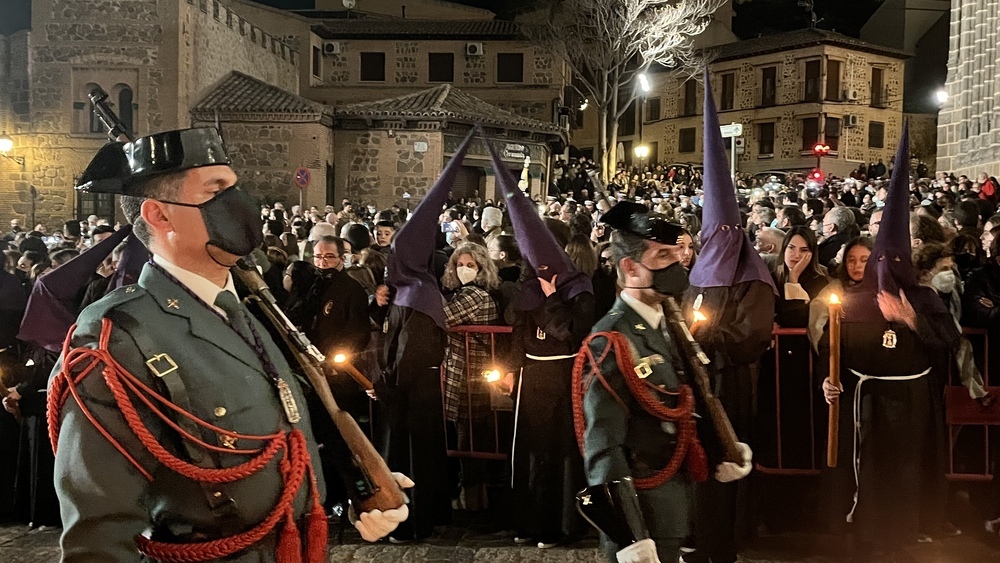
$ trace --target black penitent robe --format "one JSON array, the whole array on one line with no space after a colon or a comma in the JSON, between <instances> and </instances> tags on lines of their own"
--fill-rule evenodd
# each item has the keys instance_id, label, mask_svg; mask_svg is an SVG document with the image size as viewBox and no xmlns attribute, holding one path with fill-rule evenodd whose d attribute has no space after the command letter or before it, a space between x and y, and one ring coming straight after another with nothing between
<instances>
[{"instance_id":1,"label":"black penitent robe","mask_svg":"<svg viewBox=\"0 0 1000 563\"><path fill-rule=\"evenodd\" d=\"M585 486L582 457L577 443L572 410L572 372L574 357L594 323L594 295L582 293L565 302L557 292L546 299L543 305L532 311L518 311L514 331L512 359L524 362L516 387L515 431L512 457L515 530L518 536L547 541L578 533L584 528L575 506L575 493ZM544 361L528 358L526 354L537 358L565 356L569 358Z\"/></svg>"},{"instance_id":2,"label":"black penitent robe","mask_svg":"<svg viewBox=\"0 0 1000 563\"><path fill-rule=\"evenodd\" d=\"M382 373L372 381L386 422L375 442L391 470L401 472L412 478L417 485L408 491L410 517L391 535L398 539L420 539L430 536L434 526L449 524L451 520L451 494L443 419L440 367L444 356L445 332L427 315L407 307L391 305L386 324Z\"/></svg>"},{"instance_id":3,"label":"black penitent robe","mask_svg":"<svg viewBox=\"0 0 1000 563\"><path fill-rule=\"evenodd\" d=\"M761 281L748 281L729 287L700 288L692 286L685 294L684 307L687 319L695 302L701 294L700 310L710 319L701 326L696 326L695 337L712 362L710 369L714 391L722 403L739 440L755 448L753 432L754 389L751 368L770 345L773 322L775 298L772 286ZM736 560L739 544L751 532L748 489L751 482L746 479L731 483L723 483L710 479L696 486L695 534L698 556L720 561ZM709 452L710 458L721 458L721 452ZM710 446L718 440L705 441Z\"/></svg>"},{"instance_id":4,"label":"black penitent robe","mask_svg":"<svg viewBox=\"0 0 1000 563\"><path fill-rule=\"evenodd\" d=\"M905 325L880 321L843 323L841 337L841 380L844 390L840 400L838 467L831 472L830 482L834 523L845 523L853 507L851 531L866 545L891 550L910 544L917 535L926 472L937 458L924 455L941 430L941 418L934 413L941 407L937 391L941 385L941 360L948 358L960 336L951 316L942 308L939 313L917 310L917 329L913 332ZM860 378L853 372L876 377L896 377L918 374L930 369L926 376L905 381L866 380L858 390ZM828 367L829 338L821 340L819 366ZM858 397L860 432L855 448L854 409ZM895 348L883 346L887 330L892 330L896 336ZM858 464L858 481L856 486L854 471L855 451ZM857 506L852 502L855 489L858 493Z\"/></svg>"}]
</instances>

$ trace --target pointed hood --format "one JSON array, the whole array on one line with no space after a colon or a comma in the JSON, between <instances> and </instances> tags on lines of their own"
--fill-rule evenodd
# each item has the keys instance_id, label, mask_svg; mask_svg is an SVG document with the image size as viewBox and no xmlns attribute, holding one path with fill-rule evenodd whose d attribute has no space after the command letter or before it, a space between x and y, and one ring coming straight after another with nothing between
<instances>
[{"instance_id":1,"label":"pointed hood","mask_svg":"<svg viewBox=\"0 0 1000 563\"><path fill-rule=\"evenodd\" d=\"M880 228L867 264L862 282L846 292L849 297L844 303L844 322L861 322L882 320L882 316L877 305L872 305L878 293L882 291L898 296L900 289L905 290L908 299L917 311L931 313L946 312L943 303L934 290L919 285L911 256L909 190L910 159L908 129L908 122L905 122L895 159L896 164L889 182Z\"/></svg>"},{"instance_id":2,"label":"pointed hood","mask_svg":"<svg viewBox=\"0 0 1000 563\"><path fill-rule=\"evenodd\" d=\"M750 241L743 227L724 143L711 87L710 76L706 68L704 82L704 141L703 208L701 238L701 250L689 276L691 285L703 288L714 287L727 287L748 281L757 280L767 283L777 293L772 277L767 266Z\"/></svg>"},{"instance_id":3,"label":"pointed hood","mask_svg":"<svg viewBox=\"0 0 1000 563\"><path fill-rule=\"evenodd\" d=\"M118 230L109 237L58 268L40 277L33 287L18 335L19 339L55 352L59 352L70 328L76 322L77 314L75 301L83 292L100 264L131 231L131 226Z\"/></svg>"},{"instance_id":4,"label":"pointed hood","mask_svg":"<svg viewBox=\"0 0 1000 563\"><path fill-rule=\"evenodd\" d=\"M509 213L520 252L535 273L525 281L515 303L516 309L525 311L536 309L544 303L545 297L537 276L550 280L557 275L557 289L564 300L570 300L583 292L594 293L590 277L578 270L541 219L535 206L524 192L517 187L517 181L492 147L486 143L491 158L495 176Z\"/></svg>"},{"instance_id":5,"label":"pointed hood","mask_svg":"<svg viewBox=\"0 0 1000 563\"><path fill-rule=\"evenodd\" d=\"M444 169L434 185L393 239L391 256L389 261L387 283L396 289L394 304L411 308L429 316L441 327L445 328L444 300L434 273L433 262L438 222L457 173L475 133L474 129L468 134Z\"/></svg>"}]
</instances>

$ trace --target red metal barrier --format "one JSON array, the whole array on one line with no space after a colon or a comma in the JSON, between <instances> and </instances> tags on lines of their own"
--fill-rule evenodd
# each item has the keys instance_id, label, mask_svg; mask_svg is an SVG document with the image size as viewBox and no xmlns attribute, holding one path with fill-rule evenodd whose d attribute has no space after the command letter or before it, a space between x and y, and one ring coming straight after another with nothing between
<instances>
[{"instance_id":1,"label":"red metal barrier","mask_svg":"<svg viewBox=\"0 0 1000 563\"><path fill-rule=\"evenodd\" d=\"M496 354L496 339L498 334L512 334L512 326L478 325L464 325L450 328L449 333L463 334L465 342L465 369L467 401L466 423L468 432L468 448L455 449L449 446L447 451L448 457L495 460L508 460L508 454L501 450L500 411L491 404L491 411L493 431L493 448L477 449L475 439L477 429L474 425L476 414L472 396L473 386L478 385L492 385L486 382L481 367L498 368L503 376L507 371L504 366L499 365ZM470 355L470 339L479 334L488 334L490 339L491 358L488 366L473 366ZM445 365L441 367L441 380L442 398L445 398ZM447 418L444 422L447 436L449 430Z\"/></svg>"}]
</instances>

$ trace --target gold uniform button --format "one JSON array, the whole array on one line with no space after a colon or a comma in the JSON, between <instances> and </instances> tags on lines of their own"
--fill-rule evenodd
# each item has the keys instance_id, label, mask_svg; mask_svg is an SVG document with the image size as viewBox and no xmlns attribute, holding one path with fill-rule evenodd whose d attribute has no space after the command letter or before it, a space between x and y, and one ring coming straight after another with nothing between
<instances>
[{"instance_id":1,"label":"gold uniform button","mask_svg":"<svg viewBox=\"0 0 1000 563\"><path fill-rule=\"evenodd\" d=\"M214 409L214 413L216 417L222 417L226 415L227 411L227 409L223 407L217 407Z\"/></svg>"}]
</instances>

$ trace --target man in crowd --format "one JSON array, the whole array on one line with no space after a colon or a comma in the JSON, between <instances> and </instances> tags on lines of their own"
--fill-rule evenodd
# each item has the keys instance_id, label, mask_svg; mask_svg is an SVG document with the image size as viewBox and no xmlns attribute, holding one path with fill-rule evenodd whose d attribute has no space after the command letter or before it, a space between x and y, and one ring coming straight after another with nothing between
<instances>
[{"instance_id":1,"label":"man in crowd","mask_svg":"<svg viewBox=\"0 0 1000 563\"><path fill-rule=\"evenodd\" d=\"M823 217L822 232L822 237L818 247L819 254L818 258L820 264L832 270L836 268L835 261L839 252L853 236L853 229L855 225L855 218L853 212L847 207L834 207Z\"/></svg>"}]
</instances>

